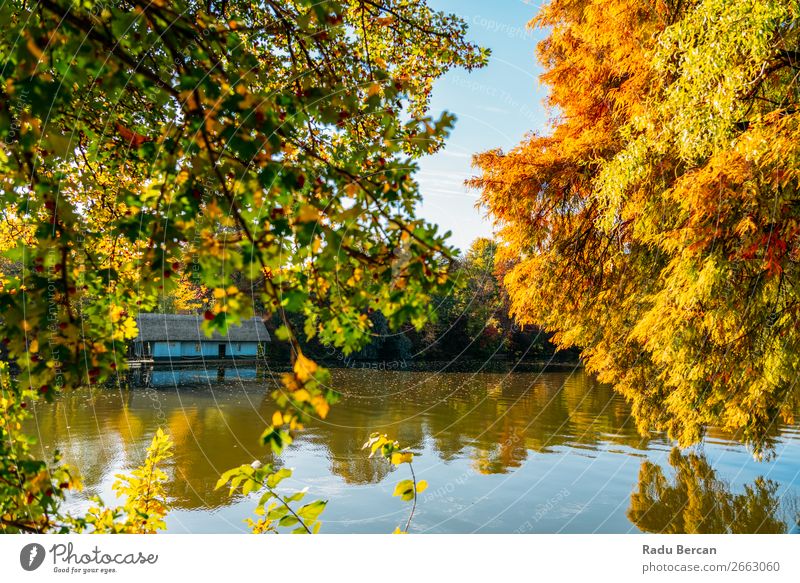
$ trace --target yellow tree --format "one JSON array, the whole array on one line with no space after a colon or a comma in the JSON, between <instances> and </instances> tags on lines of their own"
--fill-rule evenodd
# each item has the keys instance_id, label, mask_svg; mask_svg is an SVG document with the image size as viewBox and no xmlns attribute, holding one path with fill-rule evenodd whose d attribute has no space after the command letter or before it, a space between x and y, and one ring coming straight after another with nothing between
<instances>
[{"instance_id":1,"label":"yellow tree","mask_svg":"<svg viewBox=\"0 0 800 583\"><path fill-rule=\"evenodd\" d=\"M669 463L675 474L672 481L668 480L660 466L647 461L641 465L637 489L632 495L627 513L628 517L641 531L668 534L701 534L724 533L743 534L766 533L786 533L789 525L782 518L781 498L778 494L779 484L762 476L745 485L742 494L731 493L730 485L719 478L704 456L693 453L684 455L676 448L670 452Z\"/></svg>"},{"instance_id":2,"label":"yellow tree","mask_svg":"<svg viewBox=\"0 0 800 583\"><path fill-rule=\"evenodd\" d=\"M517 261L504 279L518 320L545 326L562 346L582 347L585 364L630 399L641 430L665 430L684 445L699 440L708 423L739 431L760 451L772 424L793 416L800 356L800 291L798 275L800 221L800 144L798 23L800 3L765 0L640 3L632 0L554 0L545 5L533 24L549 28L549 35L538 47L554 119L548 135L531 135L510 152L490 151L474 158L482 174L471 183L482 190L482 200L502 230L499 258Z\"/></svg>"}]
</instances>

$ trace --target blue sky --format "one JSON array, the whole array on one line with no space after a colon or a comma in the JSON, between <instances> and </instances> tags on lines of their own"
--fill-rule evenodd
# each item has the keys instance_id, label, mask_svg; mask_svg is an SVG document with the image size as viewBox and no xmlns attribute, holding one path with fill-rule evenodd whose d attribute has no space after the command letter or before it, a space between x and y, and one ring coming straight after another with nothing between
<instances>
[{"instance_id":1,"label":"blue sky","mask_svg":"<svg viewBox=\"0 0 800 583\"><path fill-rule=\"evenodd\" d=\"M479 194L462 186L465 180L475 174L471 166L471 156L475 153L498 147L508 150L519 142L528 131L546 129L547 115L543 105L544 88L539 85L537 78L541 70L535 58L535 46L544 35L543 30L529 31L525 25L537 13L539 2L516 0L428 0L433 8L458 14L468 22L470 39L493 50L489 65L483 69L470 73L460 70L451 71L433 86L432 114L447 110L457 115L456 127L443 150L420 161L420 171L417 177L424 197L419 214L440 226L443 231L452 230L452 244L465 250L476 237L492 235L491 223L484 218L485 212L474 207Z\"/></svg>"}]
</instances>

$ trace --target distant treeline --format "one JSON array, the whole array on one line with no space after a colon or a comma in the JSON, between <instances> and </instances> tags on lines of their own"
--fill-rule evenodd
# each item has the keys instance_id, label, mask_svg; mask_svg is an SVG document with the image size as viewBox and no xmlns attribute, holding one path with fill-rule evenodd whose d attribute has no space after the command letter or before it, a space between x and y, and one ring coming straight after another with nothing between
<instances>
[{"instance_id":1,"label":"distant treeline","mask_svg":"<svg viewBox=\"0 0 800 583\"><path fill-rule=\"evenodd\" d=\"M302 349L309 357L328 365L354 366L354 363L377 363L387 370L410 368L410 363L424 361L482 361L491 360L541 362L578 362L580 356L576 350L558 351L550 341L547 333L532 327L501 329L491 324L484 326L474 335L470 333L470 327L477 324L466 315L455 314L447 307L448 299L443 299L441 303L439 320L417 331L412 328L395 332L388 330L385 317L381 313L370 314L374 327L375 339L362 350L346 355L336 348L323 346L315 340L308 342L300 341ZM290 362L290 346L285 343L274 341L267 346L267 358L274 362ZM268 325L272 333L280 324L280 320L275 316Z\"/></svg>"},{"instance_id":2,"label":"distant treeline","mask_svg":"<svg viewBox=\"0 0 800 583\"><path fill-rule=\"evenodd\" d=\"M301 338L302 349L310 358L332 365L352 366L356 363L376 363L387 369L410 368L410 363L424 361L536 361L578 362L579 358L578 350L557 351L548 334L532 326L518 327L509 315L508 299L501 284L502 271L495 266L495 243L487 239L477 239L467 252L453 261L451 268L451 285L447 295L431 298L438 317L435 322L429 322L420 331L410 327L395 331L389 329L386 317L378 312L368 314L373 326L374 340L360 351L346 355L336 348L324 346L315 340L305 341ZM268 345L268 358L274 362L288 362L290 358L290 346L275 340ZM276 314L268 323L271 333L281 325L280 317ZM296 330L303 330L303 318L295 317L290 321Z\"/></svg>"},{"instance_id":3,"label":"distant treeline","mask_svg":"<svg viewBox=\"0 0 800 583\"><path fill-rule=\"evenodd\" d=\"M314 360L330 365L352 366L356 363L375 363L384 368L412 368L410 363L439 361L468 363L494 361L557 362L576 363L579 359L579 350L558 351L550 341L550 335L535 327L517 325L509 314L508 296L502 284L503 275L509 266L499 265L495 262L496 243L487 238L476 239L467 252L452 260L450 267L450 282L444 294L430 298L437 317L418 331L409 325L400 330L390 330L386 316L379 312L369 313L374 339L358 352L345 354L335 347L325 346L315 339L307 340L304 336L305 321L303 314L291 313L287 316L305 354ZM161 300L160 311L164 313L202 312L211 308L216 300L211 290L196 286L189 279L183 278L177 290ZM290 345L278 340L275 332L283 323L277 312L267 323L273 339L268 345L267 356L272 363L290 362ZM242 290L253 299L256 314L270 311L260 303L259 289L263 282L241 279Z\"/></svg>"}]
</instances>

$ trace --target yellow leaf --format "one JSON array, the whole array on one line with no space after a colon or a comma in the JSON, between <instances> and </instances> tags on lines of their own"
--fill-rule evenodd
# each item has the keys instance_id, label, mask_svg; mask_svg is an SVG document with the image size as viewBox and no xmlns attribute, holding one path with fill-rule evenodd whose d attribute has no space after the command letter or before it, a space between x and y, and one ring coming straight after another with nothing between
<instances>
[{"instance_id":1,"label":"yellow leaf","mask_svg":"<svg viewBox=\"0 0 800 583\"><path fill-rule=\"evenodd\" d=\"M307 358L301 353L297 357L294 367L294 370L298 378L303 382L310 380L317 369L317 364L313 361Z\"/></svg>"},{"instance_id":2,"label":"yellow leaf","mask_svg":"<svg viewBox=\"0 0 800 583\"><path fill-rule=\"evenodd\" d=\"M273 415L272 420L272 425L276 427L283 425L283 417L281 412L280 411L276 411Z\"/></svg>"},{"instance_id":3,"label":"yellow leaf","mask_svg":"<svg viewBox=\"0 0 800 583\"><path fill-rule=\"evenodd\" d=\"M115 323L119 321L121 317L124 312L123 308L119 306L111 306L110 313L111 321Z\"/></svg>"},{"instance_id":4,"label":"yellow leaf","mask_svg":"<svg viewBox=\"0 0 800 583\"><path fill-rule=\"evenodd\" d=\"M409 452L394 452L391 457L391 463L395 465L399 465L403 463L411 463L413 459L413 454Z\"/></svg>"},{"instance_id":5,"label":"yellow leaf","mask_svg":"<svg viewBox=\"0 0 800 583\"><path fill-rule=\"evenodd\" d=\"M309 401L311 397L309 392L304 389L298 389L292 393L293 399L299 402L304 402Z\"/></svg>"},{"instance_id":6,"label":"yellow leaf","mask_svg":"<svg viewBox=\"0 0 800 583\"><path fill-rule=\"evenodd\" d=\"M421 493L425 491L428 487L428 484L426 480L420 480L417 484L417 493Z\"/></svg>"},{"instance_id":7,"label":"yellow leaf","mask_svg":"<svg viewBox=\"0 0 800 583\"><path fill-rule=\"evenodd\" d=\"M319 395L312 398L311 402L320 418L325 419L330 409L330 406L327 402L324 397Z\"/></svg>"},{"instance_id":8,"label":"yellow leaf","mask_svg":"<svg viewBox=\"0 0 800 583\"><path fill-rule=\"evenodd\" d=\"M133 317L129 316L123 324L123 335L125 339L135 339L138 335L138 330L136 321Z\"/></svg>"}]
</instances>

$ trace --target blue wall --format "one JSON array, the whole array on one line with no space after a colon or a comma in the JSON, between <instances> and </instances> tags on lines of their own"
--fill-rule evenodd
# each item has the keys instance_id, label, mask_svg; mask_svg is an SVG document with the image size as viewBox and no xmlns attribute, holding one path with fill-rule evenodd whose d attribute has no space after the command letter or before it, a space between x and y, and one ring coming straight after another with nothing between
<instances>
[{"instance_id":1,"label":"blue wall","mask_svg":"<svg viewBox=\"0 0 800 583\"><path fill-rule=\"evenodd\" d=\"M193 342L179 342L152 342L152 354L154 359L170 359L191 358L195 359L208 358L219 358L219 345L225 344L225 357L255 358L258 354L258 342L219 342L205 341L197 343Z\"/></svg>"}]
</instances>

